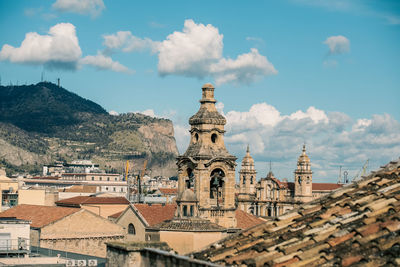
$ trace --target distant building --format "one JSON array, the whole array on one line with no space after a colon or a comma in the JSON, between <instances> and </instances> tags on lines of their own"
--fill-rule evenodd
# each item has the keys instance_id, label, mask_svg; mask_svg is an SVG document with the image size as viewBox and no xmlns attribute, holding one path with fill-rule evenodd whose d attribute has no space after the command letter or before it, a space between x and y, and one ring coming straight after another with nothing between
<instances>
[{"instance_id":1,"label":"distant building","mask_svg":"<svg viewBox=\"0 0 400 267\"><path fill-rule=\"evenodd\" d=\"M26 220L18 219L14 217L4 217L0 219L0 257L5 257L6 255L13 256L19 256L27 254L30 252L30 221Z\"/></svg>"},{"instance_id":2,"label":"distant building","mask_svg":"<svg viewBox=\"0 0 400 267\"><path fill-rule=\"evenodd\" d=\"M124 231L122 227L85 209L60 207L56 207L33 205L19 205L0 213L0 218L5 218L14 217L21 220L27 220L31 221L30 238L32 246L84 254L101 257L106 257L106 242L119 241L124 239Z\"/></svg>"},{"instance_id":3,"label":"distant building","mask_svg":"<svg viewBox=\"0 0 400 267\"><path fill-rule=\"evenodd\" d=\"M23 188L18 190L18 204L19 204L41 205L46 206L55 206L55 202L58 201L58 193L57 189L48 187L31 187L27 188Z\"/></svg>"},{"instance_id":4,"label":"distant building","mask_svg":"<svg viewBox=\"0 0 400 267\"><path fill-rule=\"evenodd\" d=\"M60 207L65 207L82 208L90 211L102 217L107 218L111 215L122 211L129 205L129 201L124 197L106 197L84 196L78 196L67 199L59 200L55 204Z\"/></svg>"},{"instance_id":5,"label":"distant building","mask_svg":"<svg viewBox=\"0 0 400 267\"><path fill-rule=\"evenodd\" d=\"M298 157L297 167L294 173L294 182L281 181L275 177L271 170L266 177L256 181L256 172L254 166L254 161L250 154L249 147L242 161L242 166L240 171L239 192L237 197L238 207L242 210L249 212L258 216L269 217L277 217L292 209L329 193L333 190L337 189L343 186L342 184L332 183L313 183L310 159L307 155L305 145L303 145L302 154Z\"/></svg>"},{"instance_id":6,"label":"distant building","mask_svg":"<svg viewBox=\"0 0 400 267\"><path fill-rule=\"evenodd\" d=\"M18 181L7 177L4 169L0 169L0 189L1 197L0 210L4 210L17 205L18 203L18 194L17 192L19 188L19 184Z\"/></svg>"}]
</instances>

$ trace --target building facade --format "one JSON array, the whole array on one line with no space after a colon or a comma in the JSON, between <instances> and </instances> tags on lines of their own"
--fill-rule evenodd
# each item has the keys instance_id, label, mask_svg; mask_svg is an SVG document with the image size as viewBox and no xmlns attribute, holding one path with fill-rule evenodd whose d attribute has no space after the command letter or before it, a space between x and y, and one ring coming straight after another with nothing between
<instances>
[{"instance_id":1,"label":"building facade","mask_svg":"<svg viewBox=\"0 0 400 267\"><path fill-rule=\"evenodd\" d=\"M268 217L276 217L281 215L287 211L304 203L306 203L329 193L333 190L340 188L343 184L327 183L312 183L312 176L311 163L307 154L305 145L303 145L302 152L297 161L297 167L294 173L294 182L288 182L287 180L281 181L275 177L271 170L265 178L261 178L260 181L256 182L256 173L254 167L254 161L248 149L246 155L243 159L242 163L242 167L240 171L240 181L238 197L237 196L238 207L242 210L259 216Z\"/></svg>"}]
</instances>

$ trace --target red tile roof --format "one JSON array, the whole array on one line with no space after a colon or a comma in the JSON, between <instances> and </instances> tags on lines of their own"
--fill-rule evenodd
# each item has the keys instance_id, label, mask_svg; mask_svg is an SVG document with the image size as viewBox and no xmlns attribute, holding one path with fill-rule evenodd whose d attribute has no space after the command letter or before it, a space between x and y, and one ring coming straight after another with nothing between
<instances>
[{"instance_id":1,"label":"red tile roof","mask_svg":"<svg viewBox=\"0 0 400 267\"><path fill-rule=\"evenodd\" d=\"M59 189L59 192L71 192L88 193L96 193L96 186L84 185L73 185L72 187L68 188Z\"/></svg>"},{"instance_id":2,"label":"red tile roof","mask_svg":"<svg viewBox=\"0 0 400 267\"><path fill-rule=\"evenodd\" d=\"M312 186L312 190L323 191L331 191L342 187L343 185L344 184L330 183L313 183Z\"/></svg>"},{"instance_id":3,"label":"red tile roof","mask_svg":"<svg viewBox=\"0 0 400 267\"><path fill-rule=\"evenodd\" d=\"M167 195L177 195L177 188L159 188L159 190L162 194Z\"/></svg>"},{"instance_id":4,"label":"red tile roof","mask_svg":"<svg viewBox=\"0 0 400 267\"><path fill-rule=\"evenodd\" d=\"M72 208L51 206L29 205L25 204L21 204L5 211L0 213L0 217L14 217L18 219L31 221L31 227L36 228L40 228L63 218L82 209L77 208Z\"/></svg>"},{"instance_id":5,"label":"red tile roof","mask_svg":"<svg viewBox=\"0 0 400 267\"><path fill-rule=\"evenodd\" d=\"M159 223L164 222L163 221L172 219L174 216L177 205L175 204L150 204L152 205L146 204L133 204L134 207L139 213L146 221L149 227Z\"/></svg>"},{"instance_id":6,"label":"red tile roof","mask_svg":"<svg viewBox=\"0 0 400 267\"><path fill-rule=\"evenodd\" d=\"M107 217L111 218L115 218L115 219L119 217L125 210L123 210L121 211L116 213L109 216Z\"/></svg>"},{"instance_id":7,"label":"red tile roof","mask_svg":"<svg viewBox=\"0 0 400 267\"><path fill-rule=\"evenodd\" d=\"M251 227L262 223L266 221L262 219L246 212L241 210L237 209L235 213L235 215L237 222L237 228L244 229L250 228Z\"/></svg>"},{"instance_id":8,"label":"red tile roof","mask_svg":"<svg viewBox=\"0 0 400 267\"><path fill-rule=\"evenodd\" d=\"M78 196L70 198L61 200L56 202L57 205L60 206L66 205L71 206L78 206L88 204L129 204L130 202L124 197L102 197L82 196Z\"/></svg>"}]
</instances>

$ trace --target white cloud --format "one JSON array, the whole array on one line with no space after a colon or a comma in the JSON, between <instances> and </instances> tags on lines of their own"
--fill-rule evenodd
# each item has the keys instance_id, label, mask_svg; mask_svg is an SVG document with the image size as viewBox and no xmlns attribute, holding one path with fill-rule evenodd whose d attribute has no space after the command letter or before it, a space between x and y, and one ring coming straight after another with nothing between
<instances>
[{"instance_id":1,"label":"white cloud","mask_svg":"<svg viewBox=\"0 0 400 267\"><path fill-rule=\"evenodd\" d=\"M119 113L113 110L109 111L109 114L113 116L118 116L119 114Z\"/></svg>"},{"instance_id":2,"label":"white cloud","mask_svg":"<svg viewBox=\"0 0 400 267\"><path fill-rule=\"evenodd\" d=\"M81 64L90 65L94 67L99 70L111 70L117 72L121 72L131 74L135 72L118 62L112 60L112 58L108 56L106 56L100 53L98 53L98 54L94 56L90 55L83 58L80 61Z\"/></svg>"},{"instance_id":3,"label":"white cloud","mask_svg":"<svg viewBox=\"0 0 400 267\"><path fill-rule=\"evenodd\" d=\"M100 15L103 10L105 9L105 4L104 6L103 0L58 0L51 6L55 9L62 12L68 12L82 14L89 14L93 17Z\"/></svg>"},{"instance_id":4,"label":"white cloud","mask_svg":"<svg viewBox=\"0 0 400 267\"><path fill-rule=\"evenodd\" d=\"M181 154L183 154L186 150L188 146L190 138L190 135L189 130L190 130L189 126L184 126L179 124L175 124L174 122L174 132L177 146L180 153Z\"/></svg>"},{"instance_id":5,"label":"white cloud","mask_svg":"<svg viewBox=\"0 0 400 267\"><path fill-rule=\"evenodd\" d=\"M19 47L14 47L5 43L0 52L0 61L4 61L7 60L13 63L43 65L49 68L60 69L68 69L73 70L77 68L82 52L76 35L75 26L69 23L60 23L50 28L48 35L41 35L35 32L30 32L26 34L24 39Z\"/></svg>"},{"instance_id":6,"label":"white cloud","mask_svg":"<svg viewBox=\"0 0 400 267\"><path fill-rule=\"evenodd\" d=\"M158 54L158 73L163 76L170 75L177 75L200 78L213 77L217 84L227 83L242 84L252 83L258 79L266 76L278 74L272 63L265 56L261 55L257 49L252 48L249 53L238 55L236 59L223 58L223 36L216 27L210 24L206 25L199 23L198 24L189 19L184 22L184 27L182 31L176 31L166 37L166 39L160 42L154 41L148 38L140 38L135 36L129 31L120 31L114 34L104 36L105 53L110 53L119 50L124 52L139 51L149 49L154 53Z\"/></svg>"},{"instance_id":7,"label":"white cloud","mask_svg":"<svg viewBox=\"0 0 400 267\"><path fill-rule=\"evenodd\" d=\"M226 145L231 154L238 156L240 162L245 152L245 148L249 143L252 155L258 163L257 167L258 177L265 177L267 171L266 164L270 159L274 164L274 173L280 178L286 177L293 180L293 171L296 166L296 161L301 152L301 147L304 141L307 143L307 152L310 157L315 181L324 182L336 182L340 165L349 172L349 178L353 177L367 159L370 159L370 170L376 168L390 160L399 158L400 144L400 123L388 114L380 115L374 115L370 118L361 118L353 122L348 115L338 112L326 112L310 106L305 112L300 110L289 114L283 114L273 106L266 103L259 103L251 106L248 111L229 111L225 114L227 121L225 139ZM180 138L183 143L179 144L180 151L184 152L188 145L189 139ZM223 112L223 105L218 108Z\"/></svg>"},{"instance_id":8,"label":"white cloud","mask_svg":"<svg viewBox=\"0 0 400 267\"><path fill-rule=\"evenodd\" d=\"M346 53L350 51L350 41L345 37L341 35L337 35L339 36L332 36L327 38L323 43L327 45L328 45L330 54L341 54Z\"/></svg>"},{"instance_id":9,"label":"white cloud","mask_svg":"<svg viewBox=\"0 0 400 267\"><path fill-rule=\"evenodd\" d=\"M160 45L158 58L159 58L158 70L161 75L174 74L178 74L186 76L192 76L201 78L209 74L209 65L221 59L223 47L223 35L219 33L218 29L210 24L206 25L202 24L197 24L192 20L186 20L184 23L184 27L182 32L176 31L168 36Z\"/></svg>"},{"instance_id":10,"label":"white cloud","mask_svg":"<svg viewBox=\"0 0 400 267\"><path fill-rule=\"evenodd\" d=\"M135 36L129 31L118 31L117 33L109 35L103 35L104 40L103 44L106 48L106 52L112 52L119 49L125 52L139 51L144 50L150 48L152 52L157 52L158 42L155 42L148 38L139 38Z\"/></svg>"},{"instance_id":11,"label":"white cloud","mask_svg":"<svg viewBox=\"0 0 400 267\"><path fill-rule=\"evenodd\" d=\"M271 64L265 56L260 55L257 49L252 48L250 52L246 54L239 55L236 60L222 58L220 61L210 66L210 73L215 77L216 85L230 82L245 83L250 83L254 82L257 78L265 76L278 74L273 65Z\"/></svg>"}]
</instances>

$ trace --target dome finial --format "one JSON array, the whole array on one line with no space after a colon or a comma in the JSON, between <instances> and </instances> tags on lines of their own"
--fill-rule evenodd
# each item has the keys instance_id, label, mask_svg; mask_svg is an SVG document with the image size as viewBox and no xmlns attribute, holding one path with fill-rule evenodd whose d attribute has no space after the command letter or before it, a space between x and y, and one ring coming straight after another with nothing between
<instances>
[{"instance_id":1,"label":"dome finial","mask_svg":"<svg viewBox=\"0 0 400 267\"><path fill-rule=\"evenodd\" d=\"M251 152L249 150L249 144L247 144L247 148L246 153L247 153Z\"/></svg>"}]
</instances>

